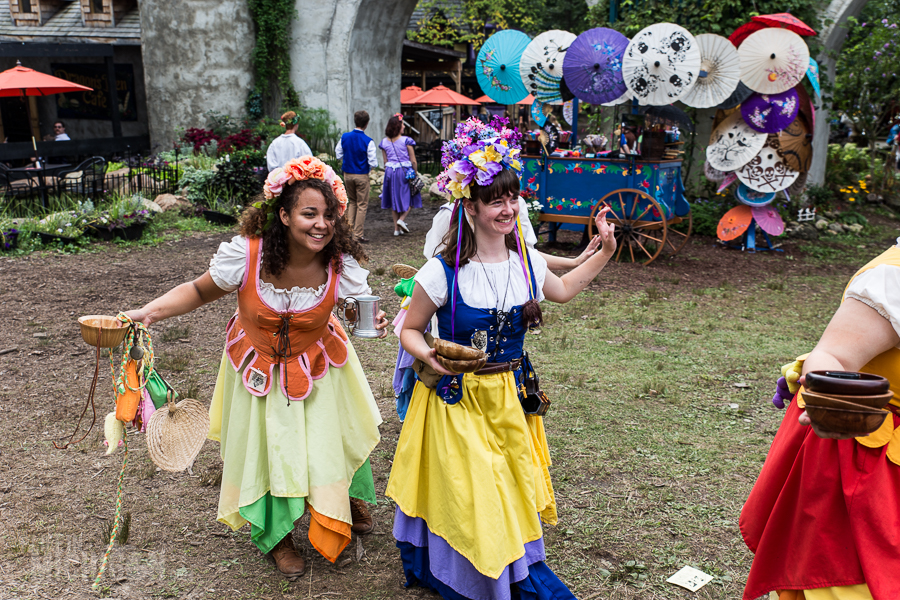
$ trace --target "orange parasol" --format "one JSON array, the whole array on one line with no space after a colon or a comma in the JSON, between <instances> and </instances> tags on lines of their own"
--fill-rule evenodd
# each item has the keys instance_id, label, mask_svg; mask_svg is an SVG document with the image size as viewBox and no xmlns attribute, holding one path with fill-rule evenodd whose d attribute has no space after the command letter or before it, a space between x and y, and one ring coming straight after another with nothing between
<instances>
[{"instance_id":1,"label":"orange parasol","mask_svg":"<svg viewBox=\"0 0 900 600\"><path fill-rule=\"evenodd\" d=\"M87 87L24 67L18 61L16 66L0 73L0 97L43 96L79 91L92 91L92 88Z\"/></svg>"},{"instance_id":2,"label":"orange parasol","mask_svg":"<svg viewBox=\"0 0 900 600\"><path fill-rule=\"evenodd\" d=\"M410 101L409 104L420 104L438 106L451 106L464 105L477 106L481 104L442 85L439 85L421 94Z\"/></svg>"},{"instance_id":3,"label":"orange parasol","mask_svg":"<svg viewBox=\"0 0 900 600\"><path fill-rule=\"evenodd\" d=\"M724 241L729 241L741 236L749 227L753 220L753 216L751 208L746 205L742 204L730 210L722 217L718 224L717 231L718 238Z\"/></svg>"},{"instance_id":4,"label":"orange parasol","mask_svg":"<svg viewBox=\"0 0 900 600\"><path fill-rule=\"evenodd\" d=\"M422 94L423 90L418 86L412 85L402 89L401 88L400 95L401 104L409 104L418 96Z\"/></svg>"},{"instance_id":5,"label":"orange parasol","mask_svg":"<svg viewBox=\"0 0 900 600\"><path fill-rule=\"evenodd\" d=\"M517 105L525 105L529 106L532 105L535 100L535 97L531 94L530 93L527 97L517 103Z\"/></svg>"}]
</instances>

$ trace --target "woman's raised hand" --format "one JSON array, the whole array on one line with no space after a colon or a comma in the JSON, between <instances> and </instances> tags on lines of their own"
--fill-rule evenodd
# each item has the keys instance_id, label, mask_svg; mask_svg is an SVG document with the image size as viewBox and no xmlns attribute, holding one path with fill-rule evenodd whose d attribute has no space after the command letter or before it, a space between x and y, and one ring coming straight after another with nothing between
<instances>
[{"instance_id":1,"label":"woman's raised hand","mask_svg":"<svg viewBox=\"0 0 900 600\"><path fill-rule=\"evenodd\" d=\"M152 321L147 313L142 309L135 309L130 311L125 311L124 314L129 317L132 321L141 323L146 326L149 327Z\"/></svg>"},{"instance_id":2,"label":"woman's raised hand","mask_svg":"<svg viewBox=\"0 0 900 600\"><path fill-rule=\"evenodd\" d=\"M575 267L583 263L595 253L600 245L602 240L599 236L595 235L590 241L586 248L579 256L574 259L575 263Z\"/></svg>"},{"instance_id":3,"label":"woman's raised hand","mask_svg":"<svg viewBox=\"0 0 900 600\"><path fill-rule=\"evenodd\" d=\"M606 253L609 257L616 249L617 243L614 235L615 229L615 224L607 222L607 214L613 210L607 205L602 207L595 217L595 224L599 234L593 239L599 239L602 246L601 252Z\"/></svg>"}]
</instances>

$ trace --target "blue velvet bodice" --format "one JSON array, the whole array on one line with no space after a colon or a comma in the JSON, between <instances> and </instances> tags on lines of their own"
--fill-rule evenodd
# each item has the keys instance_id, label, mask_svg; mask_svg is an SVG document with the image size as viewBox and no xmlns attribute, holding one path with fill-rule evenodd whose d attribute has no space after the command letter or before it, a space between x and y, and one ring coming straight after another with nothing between
<instances>
[{"instance_id":1,"label":"blue velvet bodice","mask_svg":"<svg viewBox=\"0 0 900 600\"><path fill-rule=\"evenodd\" d=\"M487 331L488 341L486 350L489 362L509 362L522 356L524 338L527 328L522 315L522 305L513 306L500 330L499 327L497 309L477 308L465 304L457 285L455 290L456 300L456 313L455 326L451 332L452 301L454 270L441 259L447 280L448 290L448 301L437 310L440 338L466 346L472 346L472 335L477 331ZM536 281L532 270L531 277L533 289L536 289Z\"/></svg>"}]
</instances>

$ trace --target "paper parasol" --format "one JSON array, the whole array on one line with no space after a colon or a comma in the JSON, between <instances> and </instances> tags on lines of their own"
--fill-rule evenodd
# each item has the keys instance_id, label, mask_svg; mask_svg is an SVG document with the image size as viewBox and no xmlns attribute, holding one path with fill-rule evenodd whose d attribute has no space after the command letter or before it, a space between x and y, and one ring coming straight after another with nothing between
<instances>
[{"instance_id":1,"label":"paper parasol","mask_svg":"<svg viewBox=\"0 0 900 600\"><path fill-rule=\"evenodd\" d=\"M814 58L810 57L809 62L809 66L807 70L807 76L813 88L816 95L821 98L821 90L819 78L819 66L817 62Z\"/></svg>"},{"instance_id":2,"label":"paper parasol","mask_svg":"<svg viewBox=\"0 0 900 600\"><path fill-rule=\"evenodd\" d=\"M487 39L478 54L476 62L476 75L478 83L486 95L501 104L514 104L529 95L519 73L520 60L525 49L531 41L527 35L519 31L511 30L503 30L494 34Z\"/></svg>"},{"instance_id":3,"label":"paper parasol","mask_svg":"<svg viewBox=\"0 0 900 600\"><path fill-rule=\"evenodd\" d=\"M532 102L530 111L531 115L531 119L539 126L537 127L543 127L547 120L547 115L543 111L543 104L536 100Z\"/></svg>"},{"instance_id":4,"label":"paper parasol","mask_svg":"<svg viewBox=\"0 0 900 600\"><path fill-rule=\"evenodd\" d=\"M776 94L754 94L742 103L740 111L745 122L756 131L763 133L776 133L782 130L794 121L799 109L798 95L794 89L790 89L782 93Z\"/></svg>"},{"instance_id":5,"label":"paper parasol","mask_svg":"<svg viewBox=\"0 0 900 600\"><path fill-rule=\"evenodd\" d=\"M787 29L801 36L815 36L816 32L806 24L789 13L779 13L775 14L761 15L751 17L751 22L761 23L768 27Z\"/></svg>"},{"instance_id":6,"label":"paper parasol","mask_svg":"<svg viewBox=\"0 0 900 600\"><path fill-rule=\"evenodd\" d=\"M558 30L551 30L540 34L529 43L523 52L519 65L521 80L528 91L538 100L544 103L562 100L559 88L561 79L563 75L563 65L566 52L576 36L569 32Z\"/></svg>"},{"instance_id":7,"label":"paper parasol","mask_svg":"<svg viewBox=\"0 0 900 600\"><path fill-rule=\"evenodd\" d=\"M762 230L771 235L779 236L784 232L785 226L784 222L777 210L771 207L768 206L764 207L751 207L751 213L754 220Z\"/></svg>"},{"instance_id":8,"label":"paper parasol","mask_svg":"<svg viewBox=\"0 0 900 600\"><path fill-rule=\"evenodd\" d=\"M717 190L718 193L721 193L737 180L737 176L735 172L728 172L723 180L720 184Z\"/></svg>"},{"instance_id":9,"label":"paper parasol","mask_svg":"<svg viewBox=\"0 0 900 600\"><path fill-rule=\"evenodd\" d=\"M704 162L704 175L707 180L715 182L721 182L725 180L727 173L723 171L716 169L709 164L709 162Z\"/></svg>"},{"instance_id":10,"label":"paper parasol","mask_svg":"<svg viewBox=\"0 0 900 600\"><path fill-rule=\"evenodd\" d=\"M745 39L751 34L762 29L768 28L765 24L757 22L751 21L744 24L737 28L728 38L736 48L740 46Z\"/></svg>"},{"instance_id":11,"label":"paper parasol","mask_svg":"<svg viewBox=\"0 0 900 600\"><path fill-rule=\"evenodd\" d=\"M734 171L751 161L765 145L766 135L755 131L745 123L740 113L736 111L729 116L714 130L706 151L708 161L712 167L722 171Z\"/></svg>"},{"instance_id":12,"label":"paper parasol","mask_svg":"<svg viewBox=\"0 0 900 600\"><path fill-rule=\"evenodd\" d=\"M626 103L631 101L633 97L631 91L626 89L626 91L618 98L610 102L606 102L601 104L603 106L608 106L606 107L614 106Z\"/></svg>"},{"instance_id":13,"label":"paper parasol","mask_svg":"<svg viewBox=\"0 0 900 600\"><path fill-rule=\"evenodd\" d=\"M673 105L666 105L664 106L653 106L641 107L638 112L645 115L656 119L663 120L676 124L683 129L691 132L695 131L695 126L689 115L679 108Z\"/></svg>"},{"instance_id":14,"label":"paper parasol","mask_svg":"<svg viewBox=\"0 0 900 600\"><path fill-rule=\"evenodd\" d=\"M719 109L732 109L737 107L745 100L755 92L746 86L743 82L739 82L733 93L723 102L715 107Z\"/></svg>"},{"instance_id":15,"label":"paper parasol","mask_svg":"<svg viewBox=\"0 0 900 600\"><path fill-rule=\"evenodd\" d=\"M793 184L784 192L792 196L802 194L806 187L808 176L808 171L805 171L800 173L800 174Z\"/></svg>"},{"instance_id":16,"label":"paper parasol","mask_svg":"<svg viewBox=\"0 0 900 600\"><path fill-rule=\"evenodd\" d=\"M666 105L680 99L694 86L700 70L701 58L699 46L695 38L685 28L669 23L658 23L644 28L630 42L623 57L623 75L626 85L641 105Z\"/></svg>"},{"instance_id":17,"label":"paper parasol","mask_svg":"<svg viewBox=\"0 0 900 600\"><path fill-rule=\"evenodd\" d=\"M812 142L808 127L802 118L797 118L790 125L780 132L770 136L767 142L768 145L779 149L788 167L799 172L806 172L810 168L812 153Z\"/></svg>"},{"instance_id":18,"label":"paper parasol","mask_svg":"<svg viewBox=\"0 0 900 600\"><path fill-rule=\"evenodd\" d=\"M789 168L780 152L767 144L753 159L737 171L738 179L748 187L759 192L777 192L788 188L799 177L799 172Z\"/></svg>"},{"instance_id":19,"label":"paper parasol","mask_svg":"<svg viewBox=\"0 0 900 600\"><path fill-rule=\"evenodd\" d=\"M718 238L724 241L729 241L738 237L744 233L752 223L752 212L749 206L743 205L738 205L725 213L718 223L717 230Z\"/></svg>"},{"instance_id":20,"label":"paper parasol","mask_svg":"<svg viewBox=\"0 0 900 600\"><path fill-rule=\"evenodd\" d=\"M581 100L590 104L601 104L615 100L625 93L626 88L622 74L622 57L629 42L628 38L614 30L606 28L595 28L584 32L577 37L566 53L563 64L563 72L569 89Z\"/></svg>"},{"instance_id":21,"label":"paper parasol","mask_svg":"<svg viewBox=\"0 0 900 600\"><path fill-rule=\"evenodd\" d=\"M773 192L768 193L760 192L748 188L745 184L741 183L737 188L735 192L735 196L742 204L753 207L762 207L771 204L777 195Z\"/></svg>"},{"instance_id":22,"label":"paper parasol","mask_svg":"<svg viewBox=\"0 0 900 600\"><path fill-rule=\"evenodd\" d=\"M805 75L809 65L809 50L805 42L795 33L786 29L767 28L753 33L743 42L738 50L741 59L742 69L741 81L755 92L766 94L774 94L784 92L798 84Z\"/></svg>"},{"instance_id":23,"label":"paper parasol","mask_svg":"<svg viewBox=\"0 0 900 600\"><path fill-rule=\"evenodd\" d=\"M680 99L684 104L697 108L708 108L718 105L729 98L740 82L741 68L740 56L732 43L727 39L721 36L713 34L702 34L695 37L700 48L701 58L701 66L695 85Z\"/></svg>"},{"instance_id":24,"label":"paper parasol","mask_svg":"<svg viewBox=\"0 0 900 600\"><path fill-rule=\"evenodd\" d=\"M573 126L574 108L574 104L572 100L570 100L563 103L563 118L568 125Z\"/></svg>"}]
</instances>

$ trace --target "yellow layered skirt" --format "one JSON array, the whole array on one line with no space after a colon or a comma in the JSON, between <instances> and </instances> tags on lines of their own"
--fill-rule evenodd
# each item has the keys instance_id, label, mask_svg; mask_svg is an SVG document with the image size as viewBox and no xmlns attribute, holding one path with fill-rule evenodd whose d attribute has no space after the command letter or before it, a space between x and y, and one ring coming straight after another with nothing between
<instances>
[{"instance_id":1,"label":"yellow layered skirt","mask_svg":"<svg viewBox=\"0 0 900 600\"><path fill-rule=\"evenodd\" d=\"M435 393L420 382L416 384L398 444L386 495L393 499L405 515L425 519L430 531L446 540L452 548L469 560L481 574L497 579L507 565L524 555L524 544L542 538L541 519L554 525L557 520L556 505L549 472L550 460L542 417L524 415L511 372L482 376L464 375L462 399L456 405L445 404Z\"/></svg>"}]
</instances>

